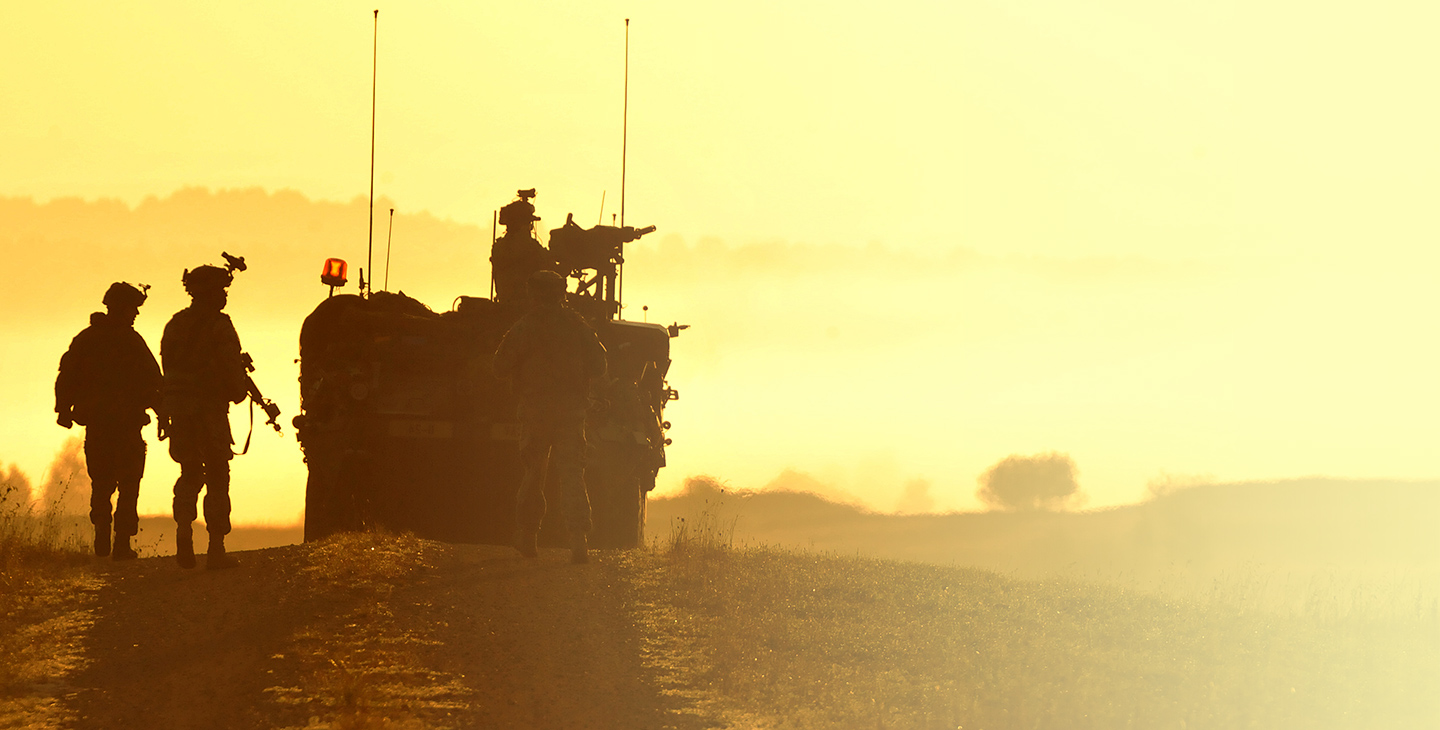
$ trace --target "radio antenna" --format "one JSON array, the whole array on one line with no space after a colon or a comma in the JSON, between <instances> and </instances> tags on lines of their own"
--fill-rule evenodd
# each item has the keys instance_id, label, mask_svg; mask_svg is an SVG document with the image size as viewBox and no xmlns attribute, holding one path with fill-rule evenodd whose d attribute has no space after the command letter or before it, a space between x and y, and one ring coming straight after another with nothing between
<instances>
[{"instance_id":1,"label":"radio antenna","mask_svg":"<svg viewBox=\"0 0 1440 730\"><path fill-rule=\"evenodd\" d=\"M390 207L389 224L389 229L387 235L387 242L384 283L381 290L388 292L388 275L390 260L391 241L393 236L393 221L395 209Z\"/></svg>"},{"instance_id":2,"label":"radio antenna","mask_svg":"<svg viewBox=\"0 0 1440 730\"><path fill-rule=\"evenodd\" d=\"M628 72L629 50L629 34L630 18L625 18L624 75L622 115L622 175L620 195L619 225L623 228L624 224L626 179L628 152ZM615 314L619 318L623 309L623 258L617 271L616 292L616 298L619 308Z\"/></svg>"},{"instance_id":3,"label":"radio antenna","mask_svg":"<svg viewBox=\"0 0 1440 730\"><path fill-rule=\"evenodd\" d=\"M603 224L603 215L606 193L606 191L602 190L602 198L601 200L599 217L597 221L597 225Z\"/></svg>"},{"instance_id":4,"label":"radio antenna","mask_svg":"<svg viewBox=\"0 0 1440 730\"><path fill-rule=\"evenodd\" d=\"M622 123L622 177L620 195L620 209L619 214L620 226L624 227L626 176L626 169L628 149L628 90L629 28L630 20L625 18L625 42L624 75Z\"/></svg>"},{"instance_id":5,"label":"radio antenna","mask_svg":"<svg viewBox=\"0 0 1440 730\"><path fill-rule=\"evenodd\" d=\"M374 194L375 146L376 96L376 79L378 67L378 17L379 9L374 9L374 33L372 53L372 115L370 157L370 192L369 215L369 239L367 245L367 269L371 269L373 281L373 228Z\"/></svg>"}]
</instances>

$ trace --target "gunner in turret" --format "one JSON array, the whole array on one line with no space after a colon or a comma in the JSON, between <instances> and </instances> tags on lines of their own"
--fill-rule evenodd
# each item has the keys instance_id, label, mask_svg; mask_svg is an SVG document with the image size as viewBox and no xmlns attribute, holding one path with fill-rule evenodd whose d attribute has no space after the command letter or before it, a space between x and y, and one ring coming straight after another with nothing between
<instances>
[{"instance_id":1,"label":"gunner in turret","mask_svg":"<svg viewBox=\"0 0 1440 730\"><path fill-rule=\"evenodd\" d=\"M517 191L518 199L500 209L498 223L506 228L505 233L494 241L490 258L495 289L495 299L499 304L524 306L527 301L527 282L537 270L555 270L555 260L549 251L533 235L533 223L540 220L530 199L536 197L536 189Z\"/></svg>"}]
</instances>

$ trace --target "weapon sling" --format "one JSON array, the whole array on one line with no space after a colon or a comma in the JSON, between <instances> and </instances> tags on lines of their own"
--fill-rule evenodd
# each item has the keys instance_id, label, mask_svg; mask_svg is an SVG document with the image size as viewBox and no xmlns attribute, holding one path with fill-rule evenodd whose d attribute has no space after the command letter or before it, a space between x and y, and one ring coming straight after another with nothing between
<instances>
[{"instance_id":1,"label":"weapon sling","mask_svg":"<svg viewBox=\"0 0 1440 730\"><path fill-rule=\"evenodd\" d=\"M254 417L255 403L253 398L246 398L249 402L249 428L245 442L241 452L234 452L232 447L231 453L238 456L247 454L253 434L254 426Z\"/></svg>"}]
</instances>

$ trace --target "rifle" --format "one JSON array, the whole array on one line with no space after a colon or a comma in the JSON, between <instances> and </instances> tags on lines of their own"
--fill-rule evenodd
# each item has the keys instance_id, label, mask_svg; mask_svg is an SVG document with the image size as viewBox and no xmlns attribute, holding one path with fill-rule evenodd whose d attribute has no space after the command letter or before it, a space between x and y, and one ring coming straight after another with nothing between
<instances>
[{"instance_id":1,"label":"rifle","mask_svg":"<svg viewBox=\"0 0 1440 730\"><path fill-rule=\"evenodd\" d=\"M268 417L267 424L272 426L278 433L283 435L282 427L277 422L280 415L280 408L270 399L265 398L249 374L254 372L255 368L252 357L247 353L240 353L246 373L245 378L247 394L253 405L259 405L262 410ZM246 271L248 267L243 256L237 257L222 251L221 257L226 261L225 269L232 274L237 271ZM245 451L248 451L249 437L247 436Z\"/></svg>"},{"instance_id":2,"label":"rifle","mask_svg":"<svg viewBox=\"0 0 1440 730\"><path fill-rule=\"evenodd\" d=\"M248 398L268 416L267 425L271 425L277 432L283 435L282 427L277 422L280 415L280 410L277 404L263 395L249 374L255 371L252 357L247 353L242 353L241 357L246 370L245 378Z\"/></svg>"}]
</instances>

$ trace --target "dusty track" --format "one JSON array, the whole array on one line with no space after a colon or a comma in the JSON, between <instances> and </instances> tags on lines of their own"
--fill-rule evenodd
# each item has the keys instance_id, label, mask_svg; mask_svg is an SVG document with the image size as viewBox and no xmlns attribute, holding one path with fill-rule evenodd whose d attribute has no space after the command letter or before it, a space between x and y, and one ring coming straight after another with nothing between
<instances>
[{"instance_id":1,"label":"dusty track","mask_svg":"<svg viewBox=\"0 0 1440 730\"><path fill-rule=\"evenodd\" d=\"M342 549L362 573L328 571L312 546L295 546L237 553L242 567L229 571L181 570L167 557L118 564L98 560L93 570L102 587L85 594L93 603L94 623L80 640L84 667L69 677L59 718L63 726L79 728L239 728L304 727L693 728L715 726L696 708L695 694L675 686L675 674L654 659L654 637L642 637L643 609L632 563L624 554L604 554L589 566L569 566L566 551L543 551L539 561L523 561L507 548L410 542L414 554L383 557L392 569L383 576L366 575L365 544Z\"/></svg>"}]
</instances>

